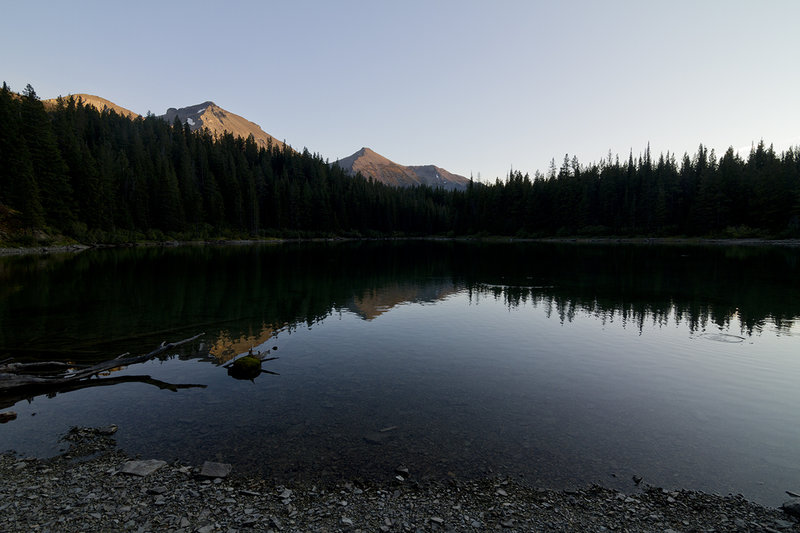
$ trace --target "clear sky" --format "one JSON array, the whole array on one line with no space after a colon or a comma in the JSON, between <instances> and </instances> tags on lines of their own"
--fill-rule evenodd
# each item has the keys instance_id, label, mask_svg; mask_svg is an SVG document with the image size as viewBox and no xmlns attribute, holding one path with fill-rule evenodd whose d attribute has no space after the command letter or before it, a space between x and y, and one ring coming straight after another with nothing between
<instances>
[{"instance_id":1,"label":"clear sky","mask_svg":"<svg viewBox=\"0 0 800 533\"><path fill-rule=\"evenodd\" d=\"M99 95L136 112L162 114L169 107L183 107L209 100L260 125L265 131L299 149L305 147L332 161L366 146L401 164L435 164L462 175L489 180L506 175L511 167L527 172L546 171L552 157L559 165L567 152L585 164L605 158L609 152L639 155L650 142L652 152L694 153L701 142L721 154L729 145L746 151L759 138L781 150L800 143L800 0L507 1L383 0L345 1L81 1L68 2L3 1L0 20L0 77L18 92L30 82L42 99L81 92Z\"/></svg>"}]
</instances>

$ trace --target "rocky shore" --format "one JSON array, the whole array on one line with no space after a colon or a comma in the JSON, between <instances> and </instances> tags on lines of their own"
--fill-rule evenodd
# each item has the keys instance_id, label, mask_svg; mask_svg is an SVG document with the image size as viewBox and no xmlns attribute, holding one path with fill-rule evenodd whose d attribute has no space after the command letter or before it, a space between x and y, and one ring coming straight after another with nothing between
<instances>
[{"instance_id":1,"label":"rocky shore","mask_svg":"<svg viewBox=\"0 0 800 533\"><path fill-rule=\"evenodd\" d=\"M392 484L381 484L345 481L332 485L277 485L272 481L233 471L226 465L212 463L201 465L170 464L149 458L137 461L116 448L113 426L106 428L76 428L63 438L71 445L64 454L47 460L19 457L10 452L0 456L0 532L62 532L159 531L192 533L265 531L352 532L485 531L634 532L800 532L800 523L789 506L784 510L763 507L738 496L722 496L684 490L671 492L643 485L630 495L596 486L578 490L556 491L532 488L504 479L419 484L412 469L399 464Z\"/></svg>"}]
</instances>

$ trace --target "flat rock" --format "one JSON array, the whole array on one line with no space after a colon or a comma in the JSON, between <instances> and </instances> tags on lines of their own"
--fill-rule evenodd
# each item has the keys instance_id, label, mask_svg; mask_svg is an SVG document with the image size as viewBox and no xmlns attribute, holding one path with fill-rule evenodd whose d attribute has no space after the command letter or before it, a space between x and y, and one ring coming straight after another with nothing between
<instances>
[{"instance_id":1,"label":"flat rock","mask_svg":"<svg viewBox=\"0 0 800 533\"><path fill-rule=\"evenodd\" d=\"M229 475L232 469L232 465L227 463L220 463L205 461L199 474L201 477L214 478L223 478Z\"/></svg>"},{"instance_id":2,"label":"flat rock","mask_svg":"<svg viewBox=\"0 0 800 533\"><path fill-rule=\"evenodd\" d=\"M129 474L143 477L149 475L167 464L165 461L153 459L141 460L127 461L123 466L120 472L125 474Z\"/></svg>"}]
</instances>

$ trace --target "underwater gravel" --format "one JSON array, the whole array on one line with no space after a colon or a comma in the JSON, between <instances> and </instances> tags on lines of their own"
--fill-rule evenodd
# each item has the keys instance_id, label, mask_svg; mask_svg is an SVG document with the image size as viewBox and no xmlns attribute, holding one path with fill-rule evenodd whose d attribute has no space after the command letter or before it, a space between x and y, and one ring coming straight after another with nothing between
<instances>
[{"instance_id":1,"label":"underwater gravel","mask_svg":"<svg viewBox=\"0 0 800 533\"><path fill-rule=\"evenodd\" d=\"M111 428L75 428L63 438L71 445L66 453L50 459L21 458L10 452L0 455L0 532L65 532L156 531L197 533L266 531L353 532L481 531L638 532L800 532L798 520L784 511L752 503L739 496L722 496L687 490L669 491L646 486L632 495L597 486L576 490L555 491L524 486L512 480L492 478L477 481L415 482L413 469L398 464L393 483L379 484L345 481L325 486L302 484L283 486L266 479L235 472L224 478L202 478L200 465L166 464L142 477L120 472L131 458L116 448Z\"/></svg>"}]
</instances>

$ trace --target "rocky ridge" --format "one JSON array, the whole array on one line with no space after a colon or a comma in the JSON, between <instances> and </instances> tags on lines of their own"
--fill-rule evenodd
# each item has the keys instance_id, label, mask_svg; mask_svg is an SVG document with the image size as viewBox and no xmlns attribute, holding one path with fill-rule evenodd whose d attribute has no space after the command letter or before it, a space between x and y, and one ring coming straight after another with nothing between
<instances>
[{"instance_id":1,"label":"rocky ridge","mask_svg":"<svg viewBox=\"0 0 800 533\"><path fill-rule=\"evenodd\" d=\"M262 130L259 125L220 107L210 100L202 103L182 108L169 108L161 118L171 123L177 118L184 124L188 124L191 130L207 129L215 136L220 136L226 132L230 133L235 137L247 138L252 135L257 145L266 149L270 144L273 148L284 149L284 143Z\"/></svg>"},{"instance_id":2,"label":"rocky ridge","mask_svg":"<svg viewBox=\"0 0 800 533\"><path fill-rule=\"evenodd\" d=\"M301 485L277 485L269 480L230 472L226 465L207 463L202 467L159 461L134 461L116 448L113 436L116 426L105 428L75 428L64 438L71 444L67 453L48 460L21 459L10 453L0 454L0 531L157 531L205 533L251 531L293 532L376 531L479 531L696 532L800 532L799 520L789 512L763 507L738 496L721 496L692 491L668 491L648 486L630 495L596 486L578 490L557 491L527 487L505 478L418 484L412 467L398 466L392 482L372 484L344 480L332 486Z\"/></svg>"}]
</instances>

